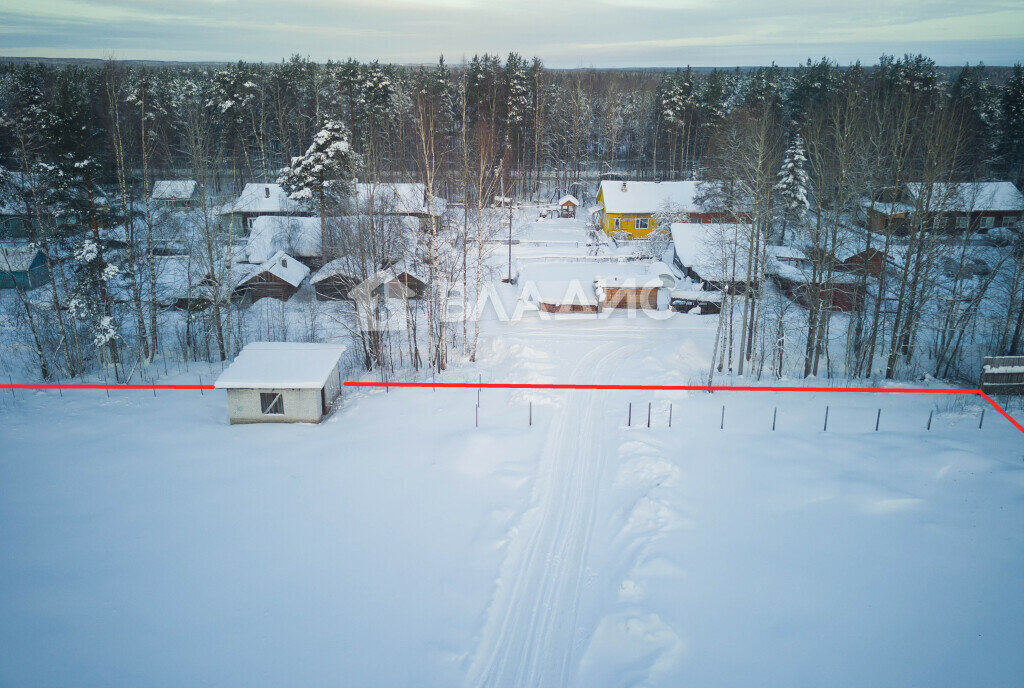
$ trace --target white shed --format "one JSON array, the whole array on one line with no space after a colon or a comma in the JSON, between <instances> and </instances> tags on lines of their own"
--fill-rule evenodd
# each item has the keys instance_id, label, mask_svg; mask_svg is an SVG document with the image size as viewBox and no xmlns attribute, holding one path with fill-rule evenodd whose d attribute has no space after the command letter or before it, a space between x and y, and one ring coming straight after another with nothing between
<instances>
[{"instance_id":1,"label":"white shed","mask_svg":"<svg viewBox=\"0 0 1024 688\"><path fill-rule=\"evenodd\" d=\"M319 422L327 413L331 404L340 392L339 362L346 346L333 344L282 342L258 342L247 344L216 381L215 388L227 390L230 423L285 422Z\"/></svg>"}]
</instances>

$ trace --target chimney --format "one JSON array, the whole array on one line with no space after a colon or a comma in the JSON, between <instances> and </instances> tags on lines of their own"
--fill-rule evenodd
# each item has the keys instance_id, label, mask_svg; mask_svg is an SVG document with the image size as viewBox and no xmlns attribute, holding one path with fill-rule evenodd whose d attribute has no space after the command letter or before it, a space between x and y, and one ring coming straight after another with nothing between
<instances>
[{"instance_id":1,"label":"chimney","mask_svg":"<svg viewBox=\"0 0 1024 688\"><path fill-rule=\"evenodd\" d=\"M270 191L269 186L266 186L265 189L265 196L266 198L270 198Z\"/></svg>"},{"instance_id":2,"label":"chimney","mask_svg":"<svg viewBox=\"0 0 1024 688\"><path fill-rule=\"evenodd\" d=\"M287 259L283 258L281 260L281 266L287 268Z\"/></svg>"},{"instance_id":3,"label":"chimney","mask_svg":"<svg viewBox=\"0 0 1024 688\"><path fill-rule=\"evenodd\" d=\"M621 186L621 190L622 192L626 192L627 190L627 182L625 181L623 181Z\"/></svg>"}]
</instances>

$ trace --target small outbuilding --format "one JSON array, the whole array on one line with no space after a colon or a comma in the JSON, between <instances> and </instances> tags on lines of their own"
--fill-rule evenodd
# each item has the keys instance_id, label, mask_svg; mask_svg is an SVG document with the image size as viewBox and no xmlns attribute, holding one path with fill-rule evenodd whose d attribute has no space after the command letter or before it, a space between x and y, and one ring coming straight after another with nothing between
<instances>
[{"instance_id":1,"label":"small outbuilding","mask_svg":"<svg viewBox=\"0 0 1024 688\"><path fill-rule=\"evenodd\" d=\"M37 248L26 246L15 246L13 247L0 247L0 289L20 289L25 290L32 289L48 282L50 277L43 252Z\"/></svg>"},{"instance_id":2,"label":"small outbuilding","mask_svg":"<svg viewBox=\"0 0 1024 688\"><path fill-rule=\"evenodd\" d=\"M273 342L257 342L246 345L216 381L215 388L227 390L229 418L231 423L289 422L317 423L328 413L341 388L339 362L346 348L342 345L317 343Z\"/></svg>"},{"instance_id":3,"label":"small outbuilding","mask_svg":"<svg viewBox=\"0 0 1024 688\"><path fill-rule=\"evenodd\" d=\"M346 256L329 261L313 275L310 282L314 288L317 301L328 301L351 300L350 291L362 281L358 275L357 262L351 257Z\"/></svg>"},{"instance_id":4,"label":"small outbuilding","mask_svg":"<svg viewBox=\"0 0 1024 688\"><path fill-rule=\"evenodd\" d=\"M297 291L310 272L307 266L282 251L278 251L271 259L252 269L245 271L245 278L238 283L234 290L236 297L247 295L254 301L266 297L276 298L283 301L290 299Z\"/></svg>"},{"instance_id":5,"label":"small outbuilding","mask_svg":"<svg viewBox=\"0 0 1024 688\"><path fill-rule=\"evenodd\" d=\"M561 197L558 202L560 218L576 218L576 210L580 203L576 197L570 194L568 194Z\"/></svg>"},{"instance_id":6,"label":"small outbuilding","mask_svg":"<svg viewBox=\"0 0 1024 688\"><path fill-rule=\"evenodd\" d=\"M159 180L154 183L150 198L151 202L159 206L170 208L186 208L191 207L197 190L197 183L193 180Z\"/></svg>"}]
</instances>

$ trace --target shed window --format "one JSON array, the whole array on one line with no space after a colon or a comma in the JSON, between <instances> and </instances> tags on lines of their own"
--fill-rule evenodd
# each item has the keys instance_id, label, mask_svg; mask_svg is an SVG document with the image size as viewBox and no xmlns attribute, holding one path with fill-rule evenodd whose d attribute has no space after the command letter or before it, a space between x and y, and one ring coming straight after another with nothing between
<instances>
[{"instance_id":1,"label":"shed window","mask_svg":"<svg viewBox=\"0 0 1024 688\"><path fill-rule=\"evenodd\" d=\"M263 415L284 415L283 400L280 393L272 393L260 392L261 407Z\"/></svg>"},{"instance_id":2,"label":"shed window","mask_svg":"<svg viewBox=\"0 0 1024 688\"><path fill-rule=\"evenodd\" d=\"M639 216L636 220L635 228L639 230L644 228L644 230L649 229L649 218L639 218Z\"/></svg>"},{"instance_id":3,"label":"shed window","mask_svg":"<svg viewBox=\"0 0 1024 688\"><path fill-rule=\"evenodd\" d=\"M981 218L981 229L989 229L995 226L995 216L985 216Z\"/></svg>"},{"instance_id":4,"label":"shed window","mask_svg":"<svg viewBox=\"0 0 1024 688\"><path fill-rule=\"evenodd\" d=\"M968 216L958 216L956 220L956 225L957 229L966 229L968 226Z\"/></svg>"}]
</instances>

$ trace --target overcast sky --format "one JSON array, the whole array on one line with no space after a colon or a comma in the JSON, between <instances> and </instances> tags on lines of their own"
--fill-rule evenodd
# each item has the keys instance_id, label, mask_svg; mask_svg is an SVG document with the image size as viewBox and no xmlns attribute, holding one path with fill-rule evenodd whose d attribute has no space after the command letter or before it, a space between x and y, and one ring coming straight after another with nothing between
<instances>
[{"instance_id":1,"label":"overcast sky","mask_svg":"<svg viewBox=\"0 0 1024 688\"><path fill-rule=\"evenodd\" d=\"M482 52L536 54L552 67L665 66L725 66L776 63L788 65L826 55L844 64L857 60L872 64L880 54L924 53L943 65L983 62L1001 66L1024 60L1024 3L1020 0L847 0L816 3L799 0L429 0L0 0L0 55L172 60L278 60L297 53L319 60L348 58L406 63L434 61L442 52L452 64Z\"/></svg>"}]
</instances>

